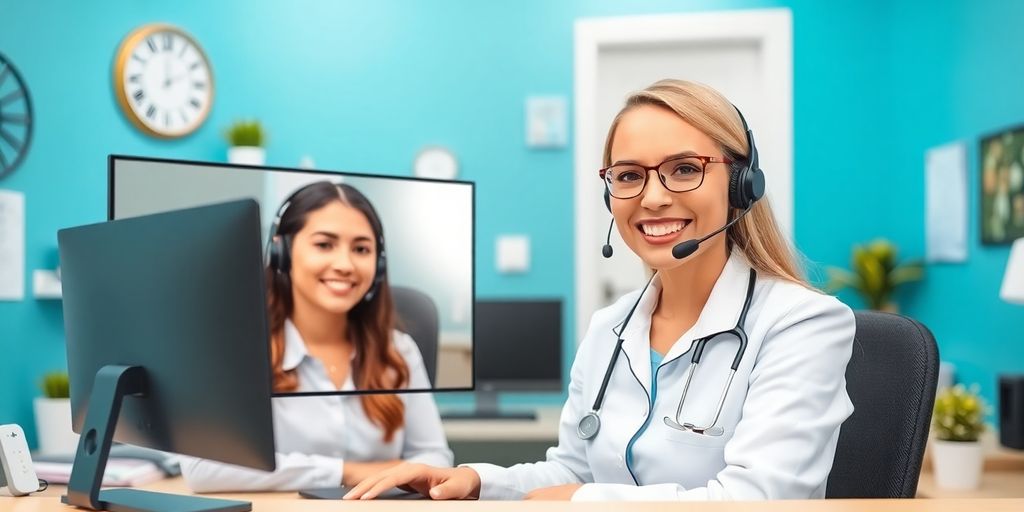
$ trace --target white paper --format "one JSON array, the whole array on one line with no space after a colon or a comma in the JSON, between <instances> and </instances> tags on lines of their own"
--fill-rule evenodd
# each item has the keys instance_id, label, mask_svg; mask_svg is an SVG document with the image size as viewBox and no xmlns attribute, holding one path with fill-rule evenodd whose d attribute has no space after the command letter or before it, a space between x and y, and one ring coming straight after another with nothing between
<instances>
[{"instance_id":1,"label":"white paper","mask_svg":"<svg viewBox=\"0 0 1024 512\"><path fill-rule=\"evenodd\" d=\"M25 233L24 198L23 193L7 190L0 190L0 300L20 301L24 298L25 279L24 256Z\"/></svg>"},{"instance_id":2,"label":"white paper","mask_svg":"<svg viewBox=\"0 0 1024 512\"><path fill-rule=\"evenodd\" d=\"M526 132L527 146L533 148L561 148L566 146L567 140L567 117L566 98L562 96L545 97L538 96L527 98L526 103L527 118L526 123Z\"/></svg>"},{"instance_id":3,"label":"white paper","mask_svg":"<svg viewBox=\"0 0 1024 512\"><path fill-rule=\"evenodd\" d=\"M964 262L967 258L967 187L966 148L962 141L930 149L926 153L926 229L927 261L932 262Z\"/></svg>"}]
</instances>

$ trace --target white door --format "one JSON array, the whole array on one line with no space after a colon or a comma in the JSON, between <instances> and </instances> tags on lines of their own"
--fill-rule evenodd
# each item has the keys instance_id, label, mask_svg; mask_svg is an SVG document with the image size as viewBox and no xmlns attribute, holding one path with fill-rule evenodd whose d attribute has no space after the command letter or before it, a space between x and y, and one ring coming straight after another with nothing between
<instances>
[{"instance_id":1,"label":"white door","mask_svg":"<svg viewBox=\"0 0 1024 512\"><path fill-rule=\"evenodd\" d=\"M624 245L615 228L612 232L613 257L607 260L600 254L611 217L602 200L603 186L597 175L607 128L629 94L663 78L677 78L706 83L723 93L741 110L753 129L762 167L766 173L768 196L785 235L792 237L792 65L790 12L785 9L578 20L575 27L576 61L576 225L577 339L583 335L592 313L624 293L642 286L647 274L639 259Z\"/></svg>"}]
</instances>

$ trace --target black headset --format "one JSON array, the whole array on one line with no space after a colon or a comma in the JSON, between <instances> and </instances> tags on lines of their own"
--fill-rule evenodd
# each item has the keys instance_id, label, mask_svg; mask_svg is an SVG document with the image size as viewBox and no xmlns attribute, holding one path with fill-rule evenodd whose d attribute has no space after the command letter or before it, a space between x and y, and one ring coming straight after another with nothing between
<instances>
[{"instance_id":1,"label":"black headset","mask_svg":"<svg viewBox=\"0 0 1024 512\"><path fill-rule=\"evenodd\" d=\"M730 176L728 199L730 207L740 210L746 210L763 197L765 189L765 180L763 172L759 167L758 154L754 141L752 131L748 126L742 113L733 105L740 118L747 139L749 150L749 155L745 166L737 169L733 169ZM604 201L609 212L611 211L610 204L610 192L606 185L604 193Z\"/></svg>"},{"instance_id":2,"label":"black headset","mask_svg":"<svg viewBox=\"0 0 1024 512\"><path fill-rule=\"evenodd\" d=\"M308 185L295 191L284 200L276 213L270 231L266 253L268 266L278 274L288 277L290 270L291 235L279 236L278 231L281 219L295 197L310 186ZM369 303L381 287L386 275L387 266L383 232L383 227L379 221L379 216L373 206L368 203L374 218L368 219L377 236L377 256L375 276L370 289L362 299ZM332 184L344 193L343 185L339 183Z\"/></svg>"}]
</instances>

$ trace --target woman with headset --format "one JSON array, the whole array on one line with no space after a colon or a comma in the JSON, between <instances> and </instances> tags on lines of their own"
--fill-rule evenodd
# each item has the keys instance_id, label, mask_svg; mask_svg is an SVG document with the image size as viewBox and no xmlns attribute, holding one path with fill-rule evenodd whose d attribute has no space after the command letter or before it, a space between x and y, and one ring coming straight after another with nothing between
<instances>
[{"instance_id":1,"label":"woman with headset","mask_svg":"<svg viewBox=\"0 0 1024 512\"><path fill-rule=\"evenodd\" d=\"M665 79L629 97L609 129L600 176L605 186L605 201L625 243L654 273L647 285L594 314L577 352L560 424L558 445L548 450L545 461L504 468L488 464L471 464L452 469L405 463L363 480L345 498L367 500L394 486L407 487L436 499L731 500L823 498L842 422L853 412L844 380L855 331L853 312L840 302L813 289L802 276L796 257L777 227L767 199L752 135L738 110L718 92L701 84ZM611 246L606 244L603 255L611 257Z\"/></svg>"},{"instance_id":2,"label":"woman with headset","mask_svg":"<svg viewBox=\"0 0 1024 512\"><path fill-rule=\"evenodd\" d=\"M395 317L387 275L382 223L369 200L352 186L321 181L305 186L286 199L278 211L268 245L268 306L274 393L330 393L357 390L425 389L431 387L419 350L410 336L395 329ZM450 467L453 461L436 408L430 393L276 397L272 399L277 457L275 472L265 472L199 459L184 459L181 472L194 492L307 489L355 485L365 477L406 460Z\"/></svg>"}]
</instances>

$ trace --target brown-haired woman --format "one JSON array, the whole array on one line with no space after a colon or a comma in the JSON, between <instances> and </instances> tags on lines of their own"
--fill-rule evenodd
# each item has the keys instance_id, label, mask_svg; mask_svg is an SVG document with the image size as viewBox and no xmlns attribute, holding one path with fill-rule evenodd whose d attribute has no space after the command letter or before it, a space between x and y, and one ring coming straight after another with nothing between
<instances>
[{"instance_id":1,"label":"brown-haired woman","mask_svg":"<svg viewBox=\"0 0 1024 512\"><path fill-rule=\"evenodd\" d=\"M410 336L395 329L395 316L387 276L382 222L368 199L352 186L321 181L300 188L281 205L271 236L268 269L268 301L274 393L332 393L356 390L424 389L431 388L419 350ZM357 484L365 477L406 460L451 467L452 459L434 401L429 393L274 397L273 404L278 469L269 473L198 459L185 459L182 464L184 478L195 492L305 489Z\"/></svg>"}]
</instances>

